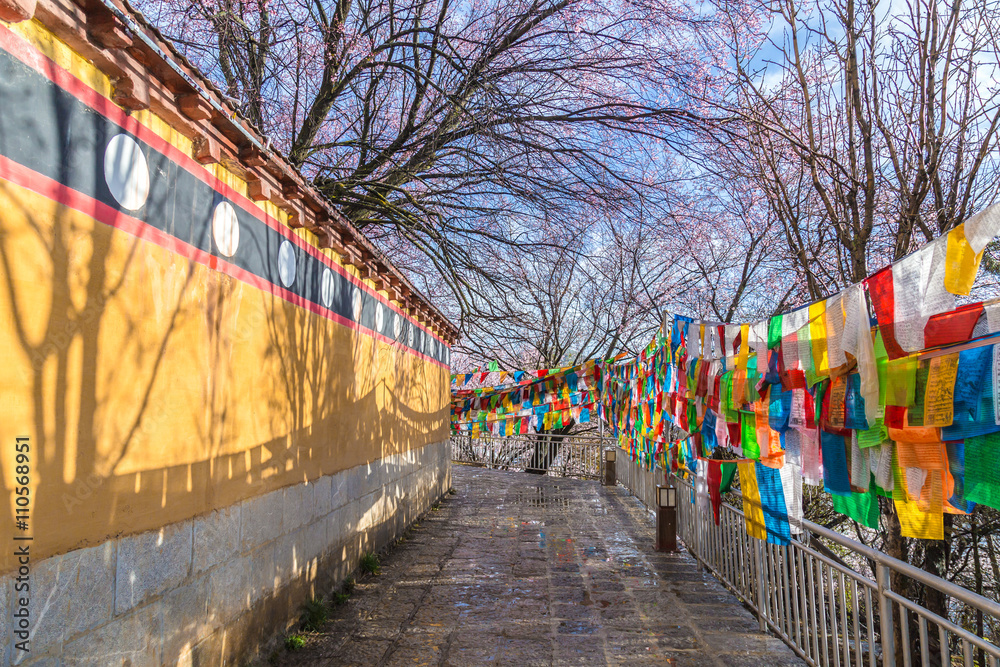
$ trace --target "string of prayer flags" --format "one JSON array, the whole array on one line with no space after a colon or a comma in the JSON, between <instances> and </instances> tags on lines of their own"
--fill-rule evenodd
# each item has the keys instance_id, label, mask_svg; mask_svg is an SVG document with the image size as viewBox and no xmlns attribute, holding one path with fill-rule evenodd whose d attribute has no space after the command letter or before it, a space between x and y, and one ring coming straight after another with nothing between
<instances>
[{"instance_id":1,"label":"string of prayer flags","mask_svg":"<svg viewBox=\"0 0 1000 667\"><path fill-rule=\"evenodd\" d=\"M591 362L579 367L502 373L494 386L465 388L472 379L496 378L498 372L453 375L452 426L458 432L511 434L587 421L595 410L628 456L648 469L658 463L682 476L693 477L694 499L718 521L722 497L738 470L748 535L783 545L802 529L802 484L824 488L835 510L872 529L878 525L878 495L893 499L906 537L941 539L944 512L967 513L978 503L1000 507L1000 345L991 337L1000 331L1000 300L956 306L955 295L970 295L986 244L1000 231L1000 205L996 205L886 268L826 298L785 313L751 322L709 322L678 314L665 317L660 330L634 358Z\"/></svg>"},{"instance_id":2,"label":"string of prayer flags","mask_svg":"<svg viewBox=\"0 0 1000 667\"><path fill-rule=\"evenodd\" d=\"M513 373L514 383L468 389L452 388L451 424L453 432L467 432L476 437L487 434L506 436L527 434L532 426L537 431L545 431L573 424L590 422L591 410L600 405L604 361L590 360L576 366L532 371L518 371ZM510 373L500 370L499 376L502 383ZM459 374L455 378L464 384L466 374Z\"/></svg>"}]
</instances>

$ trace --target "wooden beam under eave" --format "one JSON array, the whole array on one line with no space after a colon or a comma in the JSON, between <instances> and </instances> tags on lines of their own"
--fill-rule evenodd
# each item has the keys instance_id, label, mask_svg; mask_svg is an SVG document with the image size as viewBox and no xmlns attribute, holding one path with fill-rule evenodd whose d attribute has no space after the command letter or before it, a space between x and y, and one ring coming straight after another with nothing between
<instances>
[{"instance_id":1,"label":"wooden beam under eave","mask_svg":"<svg viewBox=\"0 0 1000 667\"><path fill-rule=\"evenodd\" d=\"M322 229L325 241L325 245L321 245L322 248L334 250L337 254L341 256L345 255L347 251L340 235L336 230L328 226Z\"/></svg>"},{"instance_id":2,"label":"wooden beam under eave","mask_svg":"<svg viewBox=\"0 0 1000 667\"><path fill-rule=\"evenodd\" d=\"M110 12L104 12L92 20L88 19L88 31L92 39L101 46L111 49L123 49L132 46L133 40L126 25L116 16Z\"/></svg>"},{"instance_id":3,"label":"wooden beam under eave","mask_svg":"<svg viewBox=\"0 0 1000 667\"><path fill-rule=\"evenodd\" d=\"M182 114L192 121L206 120L211 118L213 113L212 107L208 101L199 94L195 93L178 96L177 103Z\"/></svg>"},{"instance_id":4,"label":"wooden beam under eave","mask_svg":"<svg viewBox=\"0 0 1000 667\"><path fill-rule=\"evenodd\" d=\"M345 239L346 262L354 267L363 278L362 270L365 266L362 255L357 246L350 242L350 239Z\"/></svg>"},{"instance_id":5,"label":"wooden beam under eave","mask_svg":"<svg viewBox=\"0 0 1000 667\"><path fill-rule=\"evenodd\" d=\"M13 23L29 20L34 16L36 7L36 0L0 0L0 20L2 20Z\"/></svg>"},{"instance_id":6,"label":"wooden beam under eave","mask_svg":"<svg viewBox=\"0 0 1000 667\"><path fill-rule=\"evenodd\" d=\"M251 144L246 144L240 147L239 154L239 158L245 167L256 168L263 167L267 162L266 155L258 148Z\"/></svg>"},{"instance_id":7,"label":"wooden beam under eave","mask_svg":"<svg viewBox=\"0 0 1000 667\"><path fill-rule=\"evenodd\" d=\"M286 199L291 200L297 200L302 199L304 195L303 190L301 185L293 180L289 179L282 180L282 192Z\"/></svg>"}]
</instances>

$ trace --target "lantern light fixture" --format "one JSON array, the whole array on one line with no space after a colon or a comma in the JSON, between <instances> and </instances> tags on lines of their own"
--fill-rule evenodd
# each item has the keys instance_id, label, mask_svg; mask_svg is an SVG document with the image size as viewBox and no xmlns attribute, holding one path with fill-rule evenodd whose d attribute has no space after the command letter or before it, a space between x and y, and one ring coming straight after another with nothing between
<instances>
[{"instance_id":1,"label":"lantern light fixture","mask_svg":"<svg viewBox=\"0 0 1000 667\"><path fill-rule=\"evenodd\" d=\"M669 486L662 486L658 487L658 503L661 508L672 508L676 507L676 488L671 485Z\"/></svg>"}]
</instances>

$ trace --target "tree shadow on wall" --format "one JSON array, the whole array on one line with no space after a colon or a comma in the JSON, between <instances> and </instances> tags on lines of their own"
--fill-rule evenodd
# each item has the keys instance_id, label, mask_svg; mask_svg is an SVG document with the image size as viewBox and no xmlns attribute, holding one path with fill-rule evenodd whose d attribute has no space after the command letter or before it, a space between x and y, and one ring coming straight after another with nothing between
<instances>
[{"instance_id":1,"label":"tree shadow on wall","mask_svg":"<svg viewBox=\"0 0 1000 667\"><path fill-rule=\"evenodd\" d=\"M103 177L101 155L108 140L107 125L94 114L82 114L55 91L49 100L29 105L33 115L20 122L54 125L58 132L47 149L61 153L51 193L54 199L0 180L0 197L6 205L0 232L0 306L4 311L7 377L2 381L13 400L6 422L11 435L31 435L33 502L30 530L39 538L33 551L40 555L102 541L114 524L128 526L129 495L100 494L154 411L149 392L165 371L164 355L179 317L183 316L181 299L153 304L149 299L132 302L127 310L117 305L136 281L145 282L147 268L142 240L119 233L90 217L102 205L90 203L86 213L56 202L73 194L70 188L59 184ZM176 262L173 268L181 274L169 277L183 295L193 275L190 262ZM6 451L0 458L0 473L5 485L12 482L11 460ZM116 387L120 397L113 417L101 402ZM1 518L6 532L13 525L9 495ZM10 568L9 556L0 561L0 572ZM109 350L109 337L125 344ZM122 373L131 367L142 369L143 373Z\"/></svg>"},{"instance_id":2,"label":"tree shadow on wall","mask_svg":"<svg viewBox=\"0 0 1000 667\"><path fill-rule=\"evenodd\" d=\"M375 340L369 333L349 329L273 296L274 314L266 320L270 343L264 355L267 364L278 372L281 384L269 394L268 402L273 431L288 433L291 437L268 451L274 472L292 467L300 471L303 480L378 461L384 457L447 438L448 402L446 372L416 357L399 342L387 343ZM374 319L367 310L376 306L368 300L360 319ZM350 299L349 293L334 293L334 299Z\"/></svg>"},{"instance_id":3,"label":"tree shadow on wall","mask_svg":"<svg viewBox=\"0 0 1000 667\"><path fill-rule=\"evenodd\" d=\"M410 446L446 438L447 398L428 396L428 387L445 392L448 386L428 364L405 363L408 354L358 335L344 336L345 328L286 301L106 225L81 212L7 182L0 182L0 197L7 206L0 227L0 301L9 375L0 384L13 399L4 443L19 435L32 435L34 500L32 519L38 558L104 542L110 537L140 532L230 505L263 492L375 460ZM101 155L109 137L106 120L74 111L59 94L33 102L34 113L54 115L59 132L51 142L62 154L54 181L71 184L85 177L103 183ZM0 474L5 485L12 484L11 454L5 450L0 457ZM7 534L13 527L12 495L8 494L0 516ZM170 166L150 170L152 178L170 178ZM175 216L201 215L207 232L207 212L175 211ZM11 570L10 554L4 552L0 573ZM146 207L169 206L166 202L148 201Z\"/></svg>"}]
</instances>

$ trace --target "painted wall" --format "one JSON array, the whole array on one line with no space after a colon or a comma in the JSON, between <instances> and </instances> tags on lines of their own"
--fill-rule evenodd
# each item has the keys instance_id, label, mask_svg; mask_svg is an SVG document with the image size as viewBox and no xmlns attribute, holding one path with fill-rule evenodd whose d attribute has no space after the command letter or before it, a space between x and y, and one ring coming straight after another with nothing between
<instances>
[{"instance_id":1,"label":"painted wall","mask_svg":"<svg viewBox=\"0 0 1000 667\"><path fill-rule=\"evenodd\" d=\"M247 185L222 164L202 165L192 159L192 142L148 111L126 112L112 103L109 79L35 21L0 25L0 490L0 541L9 545L13 531L14 442L17 435L30 437L33 557L47 557L183 521L279 489L448 439L448 346L345 266L331 250L319 250L311 233L288 228L283 210L246 198ZM13 569L12 550L0 548L0 575Z\"/></svg>"}]
</instances>

